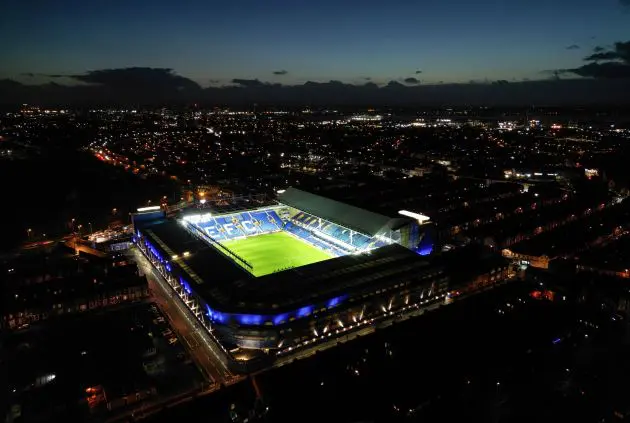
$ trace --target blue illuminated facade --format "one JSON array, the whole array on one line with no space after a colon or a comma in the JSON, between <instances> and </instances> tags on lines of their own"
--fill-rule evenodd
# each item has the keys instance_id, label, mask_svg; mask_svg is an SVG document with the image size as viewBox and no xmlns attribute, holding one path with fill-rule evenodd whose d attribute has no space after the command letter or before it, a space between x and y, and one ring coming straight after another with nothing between
<instances>
[{"instance_id":1,"label":"blue illuminated facade","mask_svg":"<svg viewBox=\"0 0 630 423\"><path fill-rule=\"evenodd\" d=\"M303 318L312 315L317 307L310 305L302 307L294 311L281 313L273 315L265 314L250 314L228 313L215 310L206 304L206 315L212 322L221 324L236 323L241 326L260 326L264 325L271 326L279 326L284 324L291 320ZM326 302L327 309L333 308L343 303L349 297L346 295L333 298Z\"/></svg>"},{"instance_id":2,"label":"blue illuminated facade","mask_svg":"<svg viewBox=\"0 0 630 423\"><path fill-rule=\"evenodd\" d=\"M417 246L415 249L416 253L422 256L426 256L431 254L433 250L434 242L433 238L434 230L432 225L425 225L421 229L423 231L418 233L418 239ZM419 230L421 228L416 225L413 225Z\"/></svg>"},{"instance_id":3,"label":"blue illuminated facade","mask_svg":"<svg viewBox=\"0 0 630 423\"><path fill-rule=\"evenodd\" d=\"M245 314L224 312L213 308L200 298L196 296L188 281L181 276L174 275L173 268L175 265L164 259L162 253L151 243L145 238L136 238L136 242L141 242L145 247L158 262L161 263L173 279L178 281L182 289L190 296L194 296L199 303L204 305L206 311L205 315L210 322L217 324L236 324L240 326L250 327L263 326L279 326L286 323L291 320L303 318L313 314L316 309L316 305L306 305L292 311L280 313L274 315L266 314ZM343 295L331 298L322 303L327 309L334 308L340 305L348 299L348 295Z\"/></svg>"}]
</instances>

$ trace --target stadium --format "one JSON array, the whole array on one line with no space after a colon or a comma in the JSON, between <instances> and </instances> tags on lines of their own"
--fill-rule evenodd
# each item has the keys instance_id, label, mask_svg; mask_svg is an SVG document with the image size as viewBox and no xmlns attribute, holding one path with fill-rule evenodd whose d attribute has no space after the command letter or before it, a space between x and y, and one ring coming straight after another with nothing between
<instances>
[{"instance_id":1,"label":"stadium","mask_svg":"<svg viewBox=\"0 0 630 423\"><path fill-rule=\"evenodd\" d=\"M281 191L272 204L227 211L210 208L182 211L178 218L167 218L162 211L140 212L133 216L135 243L204 326L233 357L240 351L254 352L272 359L304 346L372 323L378 318L404 308L442 298L447 290L447 279L442 270L432 265L425 256L432 252L431 225L426 216L402 210L396 217L389 217L293 188Z\"/></svg>"}]
</instances>

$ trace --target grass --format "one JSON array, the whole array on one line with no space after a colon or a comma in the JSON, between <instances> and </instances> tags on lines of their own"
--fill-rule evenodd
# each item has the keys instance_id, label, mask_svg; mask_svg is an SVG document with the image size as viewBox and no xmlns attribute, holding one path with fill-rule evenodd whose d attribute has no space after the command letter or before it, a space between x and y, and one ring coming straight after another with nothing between
<instances>
[{"instance_id":1,"label":"grass","mask_svg":"<svg viewBox=\"0 0 630 423\"><path fill-rule=\"evenodd\" d=\"M275 232L242 239L222 241L223 245L254 266L251 272L254 276L263 276L282 269L297 267L322 261L333 257L325 252L284 232Z\"/></svg>"}]
</instances>

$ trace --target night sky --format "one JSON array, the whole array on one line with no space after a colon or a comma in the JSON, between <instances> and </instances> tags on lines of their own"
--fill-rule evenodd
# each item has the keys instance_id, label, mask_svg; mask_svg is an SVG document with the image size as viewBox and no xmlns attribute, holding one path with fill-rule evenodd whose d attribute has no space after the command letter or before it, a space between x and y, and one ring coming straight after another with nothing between
<instances>
[{"instance_id":1,"label":"night sky","mask_svg":"<svg viewBox=\"0 0 630 423\"><path fill-rule=\"evenodd\" d=\"M598 46L608 49L616 42L630 39L630 3L626 0L514 0L510 1L430 0L402 1L346 0L294 1L266 0L214 1L209 0L147 1L5 0L0 8L0 78L10 78L25 82L46 82L46 75L77 74L92 70L138 66L170 68L204 86L228 84L234 78L255 79L292 85L308 81L327 81L333 79L356 84L370 80L377 83L415 77L423 83L478 81L504 79L510 81L548 78L547 70L576 68Z\"/></svg>"}]
</instances>

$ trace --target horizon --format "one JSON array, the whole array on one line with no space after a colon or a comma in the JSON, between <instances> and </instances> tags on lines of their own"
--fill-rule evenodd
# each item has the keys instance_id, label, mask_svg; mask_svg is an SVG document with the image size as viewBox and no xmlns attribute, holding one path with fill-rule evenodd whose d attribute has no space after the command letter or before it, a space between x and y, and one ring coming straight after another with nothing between
<instances>
[{"instance_id":1,"label":"horizon","mask_svg":"<svg viewBox=\"0 0 630 423\"><path fill-rule=\"evenodd\" d=\"M626 0L572 0L519 2L495 0L479 3L453 0L432 4L411 3L401 0L385 5L374 0L337 2L326 0L315 3L275 0L264 3L246 0L237 5L187 0L175 6L163 0L148 3L115 1L88 7L77 0L63 0L53 3L38 0L13 4L0 15L0 47L5 52L0 70L0 95L3 103L28 102L83 103L87 101L132 102L206 101L199 93L211 93L216 102L290 102L321 103L334 102L343 96L342 103L449 103L502 104L506 101L550 104L628 102L620 93L627 84L609 81L630 81L630 3ZM385 96L381 90L398 89L397 95Z\"/></svg>"},{"instance_id":2,"label":"horizon","mask_svg":"<svg viewBox=\"0 0 630 423\"><path fill-rule=\"evenodd\" d=\"M129 3L116 1L90 8L75 0L52 3L37 0L33 4L17 3L6 9L0 18L0 43L5 52L4 66L0 67L0 79L12 79L22 83L39 84L54 81L69 84L84 82L89 75L100 70L138 67L175 69L177 74L203 87L229 86L235 80L256 80L292 86L308 82L340 81L347 84L360 85L370 81L380 85L396 80L407 85L476 82L503 80L512 82L562 77L628 78L628 33L630 6L627 0L607 0L598 3L588 0L545 2L541 0L525 3L498 1L471 4L462 0L450 0L437 4L411 4L400 0L385 6L373 0L337 3L327 0L317 3L273 1L262 4L246 0L239 5L211 4L197 0L187 0L175 8L167 1ZM23 31L27 21L31 29Z\"/></svg>"},{"instance_id":3,"label":"horizon","mask_svg":"<svg viewBox=\"0 0 630 423\"><path fill-rule=\"evenodd\" d=\"M527 106L531 105L566 106L627 106L630 102L625 93L630 91L630 78L603 79L587 78L558 79L512 82L504 80L473 83L449 83L426 85L421 84L409 85L394 81L380 86L370 82L360 85L347 84L339 81L320 82L309 82L298 85L286 85L266 83L259 80L237 80L232 85L220 87L203 87L166 69L131 68L97 72L91 77L94 81L73 85L64 85L53 82L37 85L28 85L8 79L0 80L0 104L7 106L23 104L55 106L142 105L195 104L240 106L253 103L292 106L402 106L406 107L451 106Z\"/></svg>"}]
</instances>

